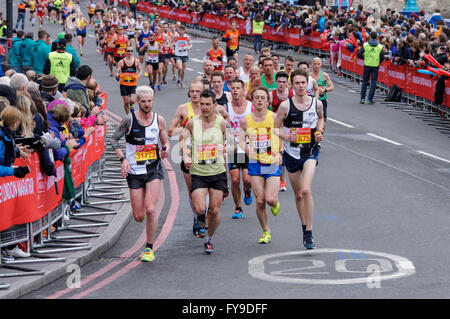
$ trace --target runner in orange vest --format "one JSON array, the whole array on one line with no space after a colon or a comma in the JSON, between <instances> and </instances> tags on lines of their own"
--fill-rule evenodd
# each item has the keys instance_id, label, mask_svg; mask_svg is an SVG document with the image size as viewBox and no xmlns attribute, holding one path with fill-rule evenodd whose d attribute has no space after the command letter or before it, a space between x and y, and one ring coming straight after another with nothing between
<instances>
[{"instance_id":1,"label":"runner in orange vest","mask_svg":"<svg viewBox=\"0 0 450 319\"><path fill-rule=\"evenodd\" d=\"M234 57L238 61L239 41L240 34L238 29L237 31L237 24L234 20L232 23L231 21L231 28L227 30L223 36L222 41L226 41L226 54L227 58L232 57Z\"/></svg>"},{"instance_id":2,"label":"runner in orange vest","mask_svg":"<svg viewBox=\"0 0 450 319\"><path fill-rule=\"evenodd\" d=\"M221 48L219 46L219 41L217 37L212 38L212 45L213 47L207 51L206 55L213 63L215 72L216 71L223 71L224 62L226 62L226 60L225 51Z\"/></svg>"},{"instance_id":3,"label":"runner in orange vest","mask_svg":"<svg viewBox=\"0 0 450 319\"><path fill-rule=\"evenodd\" d=\"M136 93L137 81L142 73L140 62L133 55L133 46L126 46L126 56L117 63L116 73L115 75L117 80L120 81L120 92L123 99L125 113L128 114L133 108L136 98Z\"/></svg>"}]
</instances>

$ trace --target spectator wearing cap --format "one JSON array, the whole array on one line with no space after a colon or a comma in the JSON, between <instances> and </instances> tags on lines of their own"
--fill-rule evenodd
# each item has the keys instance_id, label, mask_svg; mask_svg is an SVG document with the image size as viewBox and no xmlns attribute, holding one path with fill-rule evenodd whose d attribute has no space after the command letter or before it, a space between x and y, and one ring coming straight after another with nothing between
<instances>
[{"instance_id":1,"label":"spectator wearing cap","mask_svg":"<svg viewBox=\"0 0 450 319\"><path fill-rule=\"evenodd\" d=\"M27 32L26 36L22 42L22 72L25 73L27 71L32 69L32 53L34 46L35 42L33 40L33 36L34 36L33 32Z\"/></svg>"},{"instance_id":2,"label":"spectator wearing cap","mask_svg":"<svg viewBox=\"0 0 450 319\"><path fill-rule=\"evenodd\" d=\"M17 72L22 72L22 43L25 37L25 32L21 31L17 31L17 36L11 40L11 47L9 53L9 62L12 68L13 69Z\"/></svg>"},{"instance_id":3,"label":"spectator wearing cap","mask_svg":"<svg viewBox=\"0 0 450 319\"><path fill-rule=\"evenodd\" d=\"M44 30L40 30L38 33L38 39L34 44L32 55L32 68L36 73L37 74L42 74L45 62L46 61L51 50L49 46L47 44L47 32Z\"/></svg>"},{"instance_id":4,"label":"spectator wearing cap","mask_svg":"<svg viewBox=\"0 0 450 319\"><path fill-rule=\"evenodd\" d=\"M59 32L56 39L51 43L51 50L52 52L57 50L58 46L58 43L60 39L64 39L65 35L65 32ZM67 43L66 44L67 46Z\"/></svg>"},{"instance_id":5,"label":"spectator wearing cap","mask_svg":"<svg viewBox=\"0 0 450 319\"><path fill-rule=\"evenodd\" d=\"M40 94L46 106L55 99L55 96L58 92L59 83L57 78L53 75L47 75L42 78L40 88Z\"/></svg>"},{"instance_id":6,"label":"spectator wearing cap","mask_svg":"<svg viewBox=\"0 0 450 319\"><path fill-rule=\"evenodd\" d=\"M67 82L63 90L65 93L66 97L76 102L79 102L86 110L86 116L90 116L90 101L89 96L87 90L87 86L91 78L93 72L92 68L87 65L82 65L77 69L75 77L70 77Z\"/></svg>"},{"instance_id":7,"label":"spectator wearing cap","mask_svg":"<svg viewBox=\"0 0 450 319\"><path fill-rule=\"evenodd\" d=\"M66 39L59 39L58 43L57 50L53 52L50 52L44 66L43 73L48 74L54 75L58 80L59 84L59 89L62 93L62 91L70 76L74 76L76 72L74 60L71 54L65 51L66 47Z\"/></svg>"}]
</instances>

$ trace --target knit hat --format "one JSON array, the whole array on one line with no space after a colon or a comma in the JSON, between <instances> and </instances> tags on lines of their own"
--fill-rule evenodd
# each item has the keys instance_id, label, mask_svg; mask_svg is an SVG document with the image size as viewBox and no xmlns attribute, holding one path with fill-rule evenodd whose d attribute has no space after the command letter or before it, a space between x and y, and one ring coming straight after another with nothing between
<instances>
[{"instance_id":1,"label":"knit hat","mask_svg":"<svg viewBox=\"0 0 450 319\"><path fill-rule=\"evenodd\" d=\"M53 89L57 87L58 87L59 83L58 79L53 75L47 75L42 78L42 82L41 85L42 89Z\"/></svg>"},{"instance_id":2,"label":"knit hat","mask_svg":"<svg viewBox=\"0 0 450 319\"><path fill-rule=\"evenodd\" d=\"M55 100L51 102L50 102L47 107L47 111L50 111L54 106L58 104L62 104L65 105L69 110L69 106L65 101L61 100Z\"/></svg>"}]
</instances>

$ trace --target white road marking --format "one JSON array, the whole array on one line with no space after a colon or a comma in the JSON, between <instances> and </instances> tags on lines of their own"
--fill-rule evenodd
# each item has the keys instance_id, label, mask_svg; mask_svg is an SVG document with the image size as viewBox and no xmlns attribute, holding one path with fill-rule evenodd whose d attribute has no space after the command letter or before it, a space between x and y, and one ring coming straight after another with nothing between
<instances>
[{"instance_id":1,"label":"white road marking","mask_svg":"<svg viewBox=\"0 0 450 319\"><path fill-rule=\"evenodd\" d=\"M327 118L328 120L341 125L349 128L356 128L353 126L340 121L327 117L329 118Z\"/></svg>"},{"instance_id":2,"label":"white road marking","mask_svg":"<svg viewBox=\"0 0 450 319\"><path fill-rule=\"evenodd\" d=\"M354 90L350 89L347 91L354 93L358 93Z\"/></svg>"},{"instance_id":3,"label":"white road marking","mask_svg":"<svg viewBox=\"0 0 450 319\"><path fill-rule=\"evenodd\" d=\"M204 63L204 60L201 60L197 58L190 58L190 62L191 61L199 63Z\"/></svg>"},{"instance_id":4,"label":"white road marking","mask_svg":"<svg viewBox=\"0 0 450 319\"><path fill-rule=\"evenodd\" d=\"M368 135L373 137L384 141L398 146L403 145L399 143L383 137L370 133L365 133Z\"/></svg>"},{"instance_id":5,"label":"white road marking","mask_svg":"<svg viewBox=\"0 0 450 319\"><path fill-rule=\"evenodd\" d=\"M186 70L190 71L194 71L194 70L190 68L186 68Z\"/></svg>"},{"instance_id":6,"label":"white road marking","mask_svg":"<svg viewBox=\"0 0 450 319\"><path fill-rule=\"evenodd\" d=\"M450 163L450 160L445 159L434 155L429 153L427 153L423 151L416 151L419 153L430 157L436 159L443 161L447 163Z\"/></svg>"},{"instance_id":7,"label":"white road marking","mask_svg":"<svg viewBox=\"0 0 450 319\"><path fill-rule=\"evenodd\" d=\"M90 37L95 38L92 34L86 34Z\"/></svg>"}]
</instances>

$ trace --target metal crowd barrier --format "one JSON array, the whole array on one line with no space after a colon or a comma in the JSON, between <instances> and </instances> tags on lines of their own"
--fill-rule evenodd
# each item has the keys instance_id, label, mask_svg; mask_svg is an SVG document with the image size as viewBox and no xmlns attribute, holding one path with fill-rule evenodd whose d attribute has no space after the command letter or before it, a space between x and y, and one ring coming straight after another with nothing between
<instances>
[{"instance_id":1,"label":"metal crowd barrier","mask_svg":"<svg viewBox=\"0 0 450 319\"><path fill-rule=\"evenodd\" d=\"M0 265L0 278L43 275L43 271L19 266L17 265L51 262L65 262L68 257L53 255L55 254L81 250L88 250L92 248L90 243L76 240L89 239L102 235L96 231L86 230L92 228L108 227L109 222L91 218L94 216L113 215L119 212L101 205L111 206L112 204L128 202L130 199L123 198L124 192L110 190L126 187L126 181L116 172L121 170L116 156L112 156L111 151L105 151L101 158L93 163L89 168L85 181L76 188L76 199L81 204L82 210L78 211L71 209L71 203L63 202L53 210L42 218L36 221L20 225L15 225L6 230L0 232L0 248L20 244L25 244L30 257L24 258L17 258L13 261L2 261ZM112 125L108 123L105 144L111 135ZM0 289L7 289L11 286L0 282ZM91 198L103 198L103 201L91 202ZM100 184L108 184L103 186Z\"/></svg>"}]
</instances>

